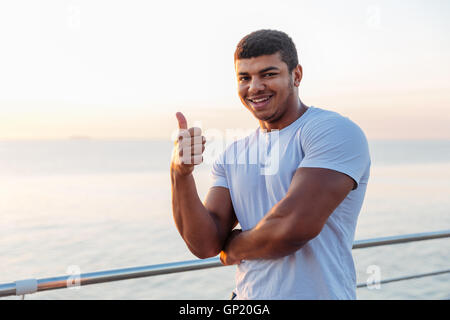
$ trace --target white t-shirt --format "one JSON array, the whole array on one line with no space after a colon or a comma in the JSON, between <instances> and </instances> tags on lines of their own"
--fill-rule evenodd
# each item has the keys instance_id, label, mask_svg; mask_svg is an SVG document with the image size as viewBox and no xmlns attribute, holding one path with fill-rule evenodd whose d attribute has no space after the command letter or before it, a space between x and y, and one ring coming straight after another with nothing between
<instances>
[{"instance_id":1,"label":"white t-shirt","mask_svg":"<svg viewBox=\"0 0 450 320\"><path fill-rule=\"evenodd\" d=\"M310 106L304 114L288 126L278 131L267 132L259 128L248 136L229 145L214 163L212 169L213 185L228 188L237 218L243 231L253 228L286 194L295 171L301 167L316 167L332 169L348 175L357 183L356 189L352 190L330 216L319 235L310 241L293 254L277 259L267 259L245 260L237 267L235 292L238 299L356 299L356 275L351 251L358 217L363 201L368 181L371 162L367 140L361 129L349 119L333 112Z\"/></svg>"}]
</instances>

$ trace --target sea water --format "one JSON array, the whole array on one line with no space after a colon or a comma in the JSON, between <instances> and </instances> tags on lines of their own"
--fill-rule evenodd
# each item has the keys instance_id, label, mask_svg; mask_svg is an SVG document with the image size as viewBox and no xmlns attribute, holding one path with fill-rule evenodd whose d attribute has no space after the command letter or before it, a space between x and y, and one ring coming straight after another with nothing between
<instances>
[{"instance_id":1,"label":"sea water","mask_svg":"<svg viewBox=\"0 0 450 320\"><path fill-rule=\"evenodd\" d=\"M169 163L173 142L167 141L143 140L139 141L107 141L82 139L54 141L0 141L0 284L28 278L42 278L106 270L196 259L185 246L173 222L171 210ZM356 230L356 240L360 239L450 229L450 141L379 141L369 141L372 158L371 176ZM235 267L231 266L50 291L28 295L25 299L228 299L234 287ZM450 238L379 247L353 250L358 283L367 283L376 274L380 280L446 269L450 266ZM358 299L450 299L450 274L441 275L357 289ZM199 195L203 199L210 185L210 164L201 164L194 172Z\"/></svg>"}]
</instances>

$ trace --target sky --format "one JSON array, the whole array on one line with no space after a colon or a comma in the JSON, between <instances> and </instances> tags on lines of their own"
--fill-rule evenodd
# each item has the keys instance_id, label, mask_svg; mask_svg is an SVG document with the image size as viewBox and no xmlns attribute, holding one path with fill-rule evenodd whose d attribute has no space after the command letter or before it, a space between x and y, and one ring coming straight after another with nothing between
<instances>
[{"instance_id":1,"label":"sky","mask_svg":"<svg viewBox=\"0 0 450 320\"><path fill-rule=\"evenodd\" d=\"M182 111L190 123L199 123L205 128L256 128L258 124L238 100L233 58L236 45L243 36L255 30L266 28L281 30L289 34L296 44L304 74L299 93L305 104L336 111L355 121L366 133L369 139L450 139L450 2L446 0L396 0L378 1L374 0L258 1L193 1L31 0L17 0L0 2L0 140L29 139L62 139L78 137L105 139L131 139L168 138L176 127L175 111Z\"/></svg>"}]
</instances>

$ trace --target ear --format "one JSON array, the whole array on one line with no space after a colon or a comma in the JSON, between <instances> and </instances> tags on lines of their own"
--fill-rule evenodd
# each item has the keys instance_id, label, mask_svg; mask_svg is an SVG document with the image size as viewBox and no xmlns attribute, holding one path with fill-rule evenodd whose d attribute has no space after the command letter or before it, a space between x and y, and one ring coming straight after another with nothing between
<instances>
[{"instance_id":1,"label":"ear","mask_svg":"<svg viewBox=\"0 0 450 320\"><path fill-rule=\"evenodd\" d=\"M303 73L302 68L300 64L299 63L295 69L294 67L293 73L294 86L299 87L300 83L301 82Z\"/></svg>"}]
</instances>

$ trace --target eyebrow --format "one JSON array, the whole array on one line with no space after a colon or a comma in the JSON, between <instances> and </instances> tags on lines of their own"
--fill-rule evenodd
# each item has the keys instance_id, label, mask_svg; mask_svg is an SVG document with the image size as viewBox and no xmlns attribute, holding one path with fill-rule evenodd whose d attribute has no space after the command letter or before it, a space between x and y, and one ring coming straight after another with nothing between
<instances>
[{"instance_id":1,"label":"eyebrow","mask_svg":"<svg viewBox=\"0 0 450 320\"><path fill-rule=\"evenodd\" d=\"M274 66L270 66L268 67L263 69L259 71L260 75L262 73L268 72L266 71L276 70L280 70L280 69ZM248 75L248 73L246 72L241 72L237 75Z\"/></svg>"}]
</instances>

